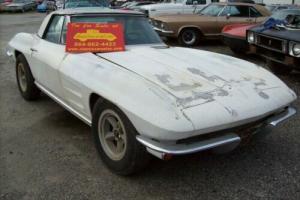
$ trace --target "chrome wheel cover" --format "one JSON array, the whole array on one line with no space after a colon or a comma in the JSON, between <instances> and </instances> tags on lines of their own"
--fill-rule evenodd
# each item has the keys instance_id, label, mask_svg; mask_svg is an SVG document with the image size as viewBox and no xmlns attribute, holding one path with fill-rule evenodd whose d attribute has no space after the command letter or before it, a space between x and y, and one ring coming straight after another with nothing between
<instances>
[{"instance_id":1,"label":"chrome wheel cover","mask_svg":"<svg viewBox=\"0 0 300 200\"><path fill-rule=\"evenodd\" d=\"M124 157L127 147L127 136L124 124L118 114L112 110L108 109L102 112L99 118L98 123L98 134L100 141L102 147L107 156L111 159L115 161L119 161L120 160Z\"/></svg>"},{"instance_id":2,"label":"chrome wheel cover","mask_svg":"<svg viewBox=\"0 0 300 200\"><path fill-rule=\"evenodd\" d=\"M197 37L195 32L191 30L187 30L183 32L182 35L182 39L185 44L190 45L194 44L196 40L196 36Z\"/></svg>"}]
</instances>

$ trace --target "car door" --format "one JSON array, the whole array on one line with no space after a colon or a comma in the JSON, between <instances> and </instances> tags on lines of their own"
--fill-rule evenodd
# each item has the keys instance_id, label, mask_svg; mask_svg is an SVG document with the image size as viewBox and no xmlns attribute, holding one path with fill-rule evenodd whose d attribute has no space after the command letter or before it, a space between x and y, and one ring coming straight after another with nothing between
<instances>
[{"instance_id":1,"label":"car door","mask_svg":"<svg viewBox=\"0 0 300 200\"><path fill-rule=\"evenodd\" d=\"M53 15L44 34L43 34L42 38L37 37L32 47L31 48L32 54L31 54L33 65L39 68L37 71L37 82L54 94L58 97L63 98L63 91L58 71L61 63L67 54L65 51L65 46L61 43L62 37L61 39L61 34L63 30L63 26L66 27L65 17L60 15Z\"/></svg>"},{"instance_id":2,"label":"car door","mask_svg":"<svg viewBox=\"0 0 300 200\"><path fill-rule=\"evenodd\" d=\"M217 19L218 19L219 14L222 12L225 6L221 4L210 4L210 5L201 10L198 14L197 24L200 29L204 35L209 36L214 36L220 33Z\"/></svg>"},{"instance_id":3,"label":"car door","mask_svg":"<svg viewBox=\"0 0 300 200\"><path fill-rule=\"evenodd\" d=\"M220 33L225 25L234 24L248 24L255 23L256 19L256 17L251 17L250 14L250 10L249 6L243 5L229 5L224 8L223 12L219 15L218 20L218 29Z\"/></svg>"}]
</instances>

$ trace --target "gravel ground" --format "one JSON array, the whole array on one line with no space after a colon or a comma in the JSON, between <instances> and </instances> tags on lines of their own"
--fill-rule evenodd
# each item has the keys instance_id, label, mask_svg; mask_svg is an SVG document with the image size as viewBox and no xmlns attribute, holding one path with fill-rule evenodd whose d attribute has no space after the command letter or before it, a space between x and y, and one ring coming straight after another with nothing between
<instances>
[{"instance_id":1,"label":"gravel ground","mask_svg":"<svg viewBox=\"0 0 300 200\"><path fill-rule=\"evenodd\" d=\"M154 159L149 166L141 173L132 177L121 177L113 174L105 168L96 151L92 140L90 128L83 123L46 96L35 102L27 102L22 99L17 89L13 62L10 64L5 54L5 48L9 39L17 32L36 32L45 14L28 13L24 14L0 14L0 161L0 200L15 199L19 200L46 199L140 199L146 200L155 199L286 199L300 199L300 139L299 132L300 128L298 115L283 125L266 138L251 143L225 155L216 155L206 152L188 156L179 157L167 162ZM232 55L229 49L218 42L205 42L198 48ZM300 73L294 73L286 77L280 77L299 94L300 90ZM256 57L241 57L261 65L265 65L264 61ZM293 104L299 109L299 99Z\"/></svg>"}]
</instances>

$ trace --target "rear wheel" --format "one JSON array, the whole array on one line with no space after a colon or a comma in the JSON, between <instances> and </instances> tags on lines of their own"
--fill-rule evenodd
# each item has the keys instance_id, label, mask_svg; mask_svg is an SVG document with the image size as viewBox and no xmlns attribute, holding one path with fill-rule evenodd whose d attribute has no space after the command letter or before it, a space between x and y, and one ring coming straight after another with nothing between
<instances>
[{"instance_id":1,"label":"rear wheel","mask_svg":"<svg viewBox=\"0 0 300 200\"><path fill-rule=\"evenodd\" d=\"M293 69L292 68L276 62L269 60L267 60L267 64L270 69L274 74L279 75L287 75L292 72Z\"/></svg>"},{"instance_id":2,"label":"rear wheel","mask_svg":"<svg viewBox=\"0 0 300 200\"><path fill-rule=\"evenodd\" d=\"M95 143L101 158L108 168L114 172L121 175L129 175L138 171L144 167L148 163L150 156L147 152L144 146L141 145L136 139L137 132L129 120L123 112L118 108L112 104L107 102L103 102L98 100L95 105L93 109L92 131L93 133Z\"/></svg>"},{"instance_id":3,"label":"rear wheel","mask_svg":"<svg viewBox=\"0 0 300 200\"><path fill-rule=\"evenodd\" d=\"M184 46L188 46L189 47L194 46L198 44L200 39L200 32L198 30L189 28L185 28L187 29L182 30L179 36L179 43Z\"/></svg>"},{"instance_id":4,"label":"rear wheel","mask_svg":"<svg viewBox=\"0 0 300 200\"><path fill-rule=\"evenodd\" d=\"M24 55L21 54L17 56L16 69L16 74L18 87L20 92L24 99L29 100L27 101L36 100L40 95L40 91L37 87L34 82L34 79L29 66Z\"/></svg>"}]
</instances>

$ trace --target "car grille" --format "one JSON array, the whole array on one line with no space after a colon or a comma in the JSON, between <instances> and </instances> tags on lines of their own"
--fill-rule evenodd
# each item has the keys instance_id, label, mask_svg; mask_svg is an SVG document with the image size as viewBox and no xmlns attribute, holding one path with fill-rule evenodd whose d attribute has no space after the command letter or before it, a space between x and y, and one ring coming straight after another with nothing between
<instances>
[{"instance_id":1,"label":"car grille","mask_svg":"<svg viewBox=\"0 0 300 200\"><path fill-rule=\"evenodd\" d=\"M257 45L272 50L279 52L286 53L286 41L284 40L279 39L262 35L257 35Z\"/></svg>"}]
</instances>

